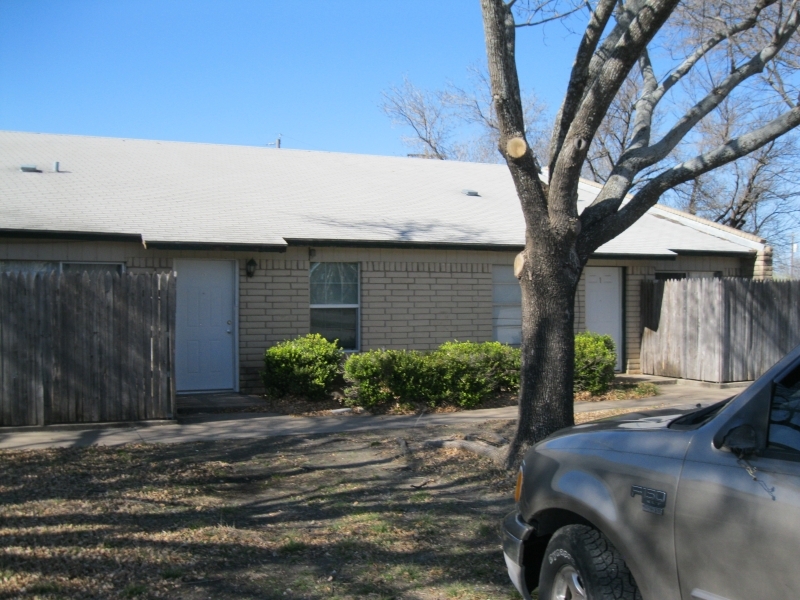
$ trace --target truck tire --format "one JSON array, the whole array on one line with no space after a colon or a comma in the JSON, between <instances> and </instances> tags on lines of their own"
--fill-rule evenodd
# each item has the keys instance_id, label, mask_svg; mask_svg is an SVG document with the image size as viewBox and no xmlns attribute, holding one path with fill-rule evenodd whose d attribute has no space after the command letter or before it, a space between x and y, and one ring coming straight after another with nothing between
<instances>
[{"instance_id":1,"label":"truck tire","mask_svg":"<svg viewBox=\"0 0 800 600\"><path fill-rule=\"evenodd\" d=\"M539 600L641 600L641 594L624 560L605 535L593 528L585 525L570 525L558 529L552 537L546 549L540 573L539 586Z\"/></svg>"}]
</instances>

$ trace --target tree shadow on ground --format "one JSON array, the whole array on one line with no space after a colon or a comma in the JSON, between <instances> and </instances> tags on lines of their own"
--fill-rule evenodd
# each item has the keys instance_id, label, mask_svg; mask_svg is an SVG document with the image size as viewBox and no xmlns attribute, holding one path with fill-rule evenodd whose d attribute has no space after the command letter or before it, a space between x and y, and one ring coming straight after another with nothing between
<instances>
[{"instance_id":1,"label":"tree shadow on ground","mask_svg":"<svg viewBox=\"0 0 800 600\"><path fill-rule=\"evenodd\" d=\"M18 597L22 589L38 589L39 597L302 598L441 598L504 597L510 592L499 544L499 520L511 508L509 476L486 460L456 452L422 450L421 440L452 431L436 428L387 433L381 432L170 445L146 445L2 453L0 464L0 492L3 498L0 531L0 598ZM404 436L413 450L405 456L395 437Z\"/></svg>"}]
</instances>

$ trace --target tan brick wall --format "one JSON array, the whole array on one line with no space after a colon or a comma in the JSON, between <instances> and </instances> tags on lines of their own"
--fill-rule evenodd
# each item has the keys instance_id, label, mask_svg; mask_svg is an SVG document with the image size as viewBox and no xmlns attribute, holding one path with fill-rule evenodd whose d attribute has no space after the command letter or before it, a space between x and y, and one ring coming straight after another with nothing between
<instances>
[{"instance_id":1,"label":"tan brick wall","mask_svg":"<svg viewBox=\"0 0 800 600\"><path fill-rule=\"evenodd\" d=\"M425 350L434 348L444 342L456 339L464 341L489 341L492 337L492 264L436 263L366 261L361 263L361 323L362 349L387 348L397 349L410 348Z\"/></svg>"},{"instance_id":2,"label":"tan brick wall","mask_svg":"<svg viewBox=\"0 0 800 600\"><path fill-rule=\"evenodd\" d=\"M264 350L278 342L308 333L309 329L309 263L305 260L262 259L257 260L258 266L253 278L246 278L244 259L240 260L239 310L240 388L245 392L262 391L262 386L259 373L263 365Z\"/></svg>"}]
</instances>

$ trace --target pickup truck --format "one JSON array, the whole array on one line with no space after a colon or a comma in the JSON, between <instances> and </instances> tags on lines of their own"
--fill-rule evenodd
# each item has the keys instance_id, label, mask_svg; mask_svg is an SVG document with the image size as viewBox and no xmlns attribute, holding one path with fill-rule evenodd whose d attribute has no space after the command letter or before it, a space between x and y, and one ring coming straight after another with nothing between
<instances>
[{"instance_id":1,"label":"pickup truck","mask_svg":"<svg viewBox=\"0 0 800 600\"><path fill-rule=\"evenodd\" d=\"M664 410L634 414L562 429L534 446L525 456L517 478L516 509L504 519L503 547L510 578L525 600L538 588L538 599L753 600L800 597L800 350L798 346L740 394L727 400L692 411Z\"/></svg>"}]
</instances>

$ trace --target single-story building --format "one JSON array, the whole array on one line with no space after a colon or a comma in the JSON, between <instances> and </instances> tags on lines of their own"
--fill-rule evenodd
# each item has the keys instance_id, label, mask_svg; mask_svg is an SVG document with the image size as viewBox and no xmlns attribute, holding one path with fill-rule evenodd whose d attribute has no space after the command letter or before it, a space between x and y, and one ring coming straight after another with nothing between
<instances>
[{"instance_id":1,"label":"single-story building","mask_svg":"<svg viewBox=\"0 0 800 600\"><path fill-rule=\"evenodd\" d=\"M12 132L0 132L0 270L64 270L175 271L177 275L176 378L178 392L213 390L257 391L263 350L278 341L315 331L339 340L346 349L403 348L430 349L448 340L520 342L520 292L512 271L513 260L524 244L524 220L509 172L503 165L250 147ZM585 269L576 300L576 329L610 333L618 343L621 370L636 373L640 368L639 282L654 278L732 276L771 278L771 251L763 239L658 205L620 236L597 250ZM585 207L600 191L596 183L580 181L579 202Z\"/></svg>"}]
</instances>

